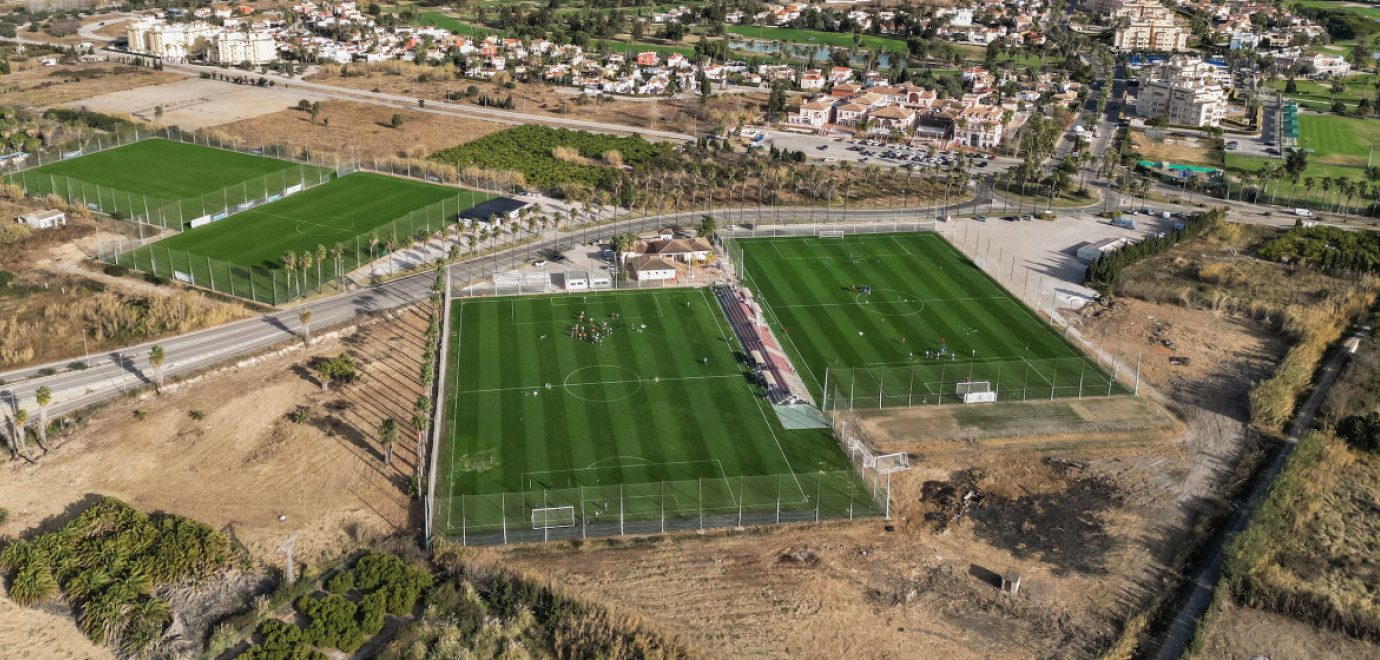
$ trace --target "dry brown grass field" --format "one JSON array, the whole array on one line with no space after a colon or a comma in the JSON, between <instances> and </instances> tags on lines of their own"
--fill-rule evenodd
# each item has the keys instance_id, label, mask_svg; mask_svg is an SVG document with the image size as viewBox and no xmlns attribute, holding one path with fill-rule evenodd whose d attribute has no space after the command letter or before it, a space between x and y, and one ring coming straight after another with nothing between
<instances>
[{"instance_id":1,"label":"dry brown grass field","mask_svg":"<svg viewBox=\"0 0 1380 660\"><path fill-rule=\"evenodd\" d=\"M692 133L698 120L702 129L720 121L732 127L738 120L749 121L760 114L766 101L766 94L731 94L702 103L697 99L663 99L619 97L611 102L592 100L584 104L578 102L579 90L538 83L517 83L511 88L489 81L457 79L451 66L425 67L397 61L375 64L351 64L346 67L348 74L342 77L340 66L326 66L306 80L349 88L411 96L432 101L444 101L447 93L463 92L472 84L483 94L502 99L512 94L516 111L531 114L544 114L625 125L631 128L651 128ZM478 101L467 99L450 103L473 104Z\"/></svg>"},{"instance_id":2,"label":"dry brown grass field","mask_svg":"<svg viewBox=\"0 0 1380 660\"><path fill-rule=\"evenodd\" d=\"M30 464L21 460L0 463L0 498L10 515L0 527L0 539L55 529L70 509L98 495L113 495L142 510L171 512L205 521L244 545L257 567L276 562L275 548L296 531L298 556L306 563L416 528L418 512L401 488L416 459L408 441L399 442L391 468L384 466L374 431L385 414L406 421L417 393L416 366L424 346L425 313L409 308L341 338L320 338L313 347L268 357L251 366L234 368L170 387L163 395L118 399L85 417L79 430L49 442L53 449ZM6 657L109 657L109 651L92 647L65 611L20 609L0 597L0 639L6 640ZM355 355L364 378L357 384L322 392L310 366L315 359L346 351ZM308 422L295 424L288 415L302 405L312 406ZM191 411L204 411L204 419L194 420Z\"/></svg>"},{"instance_id":3,"label":"dry brown grass field","mask_svg":"<svg viewBox=\"0 0 1380 660\"><path fill-rule=\"evenodd\" d=\"M15 63L14 73L4 77L0 90L0 105L43 107L68 103L104 94L183 80L185 76L124 64L105 62L49 67L38 66L34 61Z\"/></svg>"},{"instance_id":4,"label":"dry brown grass field","mask_svg":"<svg viewBox=\"0 0 1380 660\"><path fill-rule=\"evenodd\" d=\"M426 157L432 152L476 139L510 127L504 124L460 117L407 110L401 110L348 101L326 101L321 104L319 119L314 125L308 112L286 108L280 111L219 126L214 131L244 139L246 143L263 144L287 143L297 147L305 147L317 152L332 152L349 154L351 146L361 158L411 155L415 157ZM396 129L390 127L393 113L402 114L403 125ZM320 124L320 118L329 119L329 125ZM349 145L342 148L343 141L347 136Z\"/></svg>"}]
</instances>

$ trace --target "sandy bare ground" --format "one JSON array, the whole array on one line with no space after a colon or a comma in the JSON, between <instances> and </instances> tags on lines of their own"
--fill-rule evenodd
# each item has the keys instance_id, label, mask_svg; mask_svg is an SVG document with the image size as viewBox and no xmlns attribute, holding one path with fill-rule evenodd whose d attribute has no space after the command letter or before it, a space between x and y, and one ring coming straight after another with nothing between
<instances>
[{"instance_id":1,"label":"sandy bare ground","mask_svg":"<svg viewBox=\"0 0 1380 660\"><path fill-rule=\"evenodd\" d=\"M1207 632L1200 651L1191 655L1192 660L1247 660L1261 656L1276 660L1354 660L1373 659L1380 655L1380 648L1337 632L1321 629L1314 625L1276 614L1234 605L1227 600L1221 602L1224 607Z\"/></svg>"},{"instance_id":2,"label":"sandy bare ground","mask_svg":"<svg viewBox=\"0 0 1380 660\"><path fill-rule=\"evenodd\" d=\"M410 150L420 149L428 153L474 140L509 127L504 124L455 116L396 109L349 101L326 101L321 103L321 111L317 122L313 124L308 113L294 109L275 112L221 126L221 131L257 144L284 143L307 148L314 152L329 152L342 150L342 137L348 136L350 148L361 158L405 155ZM390 127L393 113L402 114L403 125L396 129ZM328 125L322 125L321 119L330 120Z\"/></svg>"},{"instance_id":3,"label":"sandy bare ground","mask_svg":"<svg viewBox=\"0 0 1380 660\"><path fill-rule=\"evenodd\" d=\"M1170 481L1187 470L1192 457L1158 431L1121 444L1093 434L1080 450L1033 451L1008 438L999 443L932 441L911 444L913 470L894 479L894 532L875 520L687 536L608 547L602 543L506 551L506 561L548 575L593 597L642 611L659 625L679 631L714 657L814 658L988 658L1085 657L1093 655L1117 632L1118 620L1149 595L1147 573L1172 554L1178 510ZM941 529L926 516L943 510L925 483L969 483L982 493L980 502ZM994 576L1015 570L1023 575L1022 593L1012 598L993 586ZM1077 466L1046 460L1051 457L1073 461Z\"/></svg>"},{"instance_id":4,"label":"sandy bare ground","mask_svg":"<svg viewBox=\"0 0 1380 660\"><path fill-rule=\"evenodd\" d=\"M192 130L255 117L284 110L296 105L299 99L319 100L321 96L305 91L231 84L221 81L182 78L178 81L144 88L123 90L91 96L67 105L112 114L124 114L148 121L155 121L155 107L162 106L164 110L162 123Z\"/></svg>"},{"instance_id":5,"label":"sandy bare ground","mask_svg":"<svg viewBox=\"0 0 1380 660\"><path fill-rule=\"evenodd\" d=\"M101 62L95 63L53 67L29 66L4 77L0 90L0 104L19 106L47 106L73 102L90 97L122 92L129 93L145 87L183 80L184 76L118 63Z\"/></svg>"},{"instance_id":6,"label":"sandy bare ground","mask_svg":"<svg viewBox=\"0 0 1380 660\"><path fill-rule=\"evenodd\" d=\"M121 399L90 415L85 428L53 443L57 447L31 464L16 460L0 464L0 501L11 513L0 529L0 540L54 529L66 521L70 510L97 496L113 495L145 511L167 511L208 522L244 545L255 562L276 562L275 550L291 533L298 532L297 555L306 563L374 538L415 530L417 513L400 488L415 459L412 441L399 442L392 467L384 467L374 431L385 414L406 421L417 393L416 366L424 344L425 313L412 308L360 328L350 336L320 339L311 350L291 350L242 368L232 368L175 386L163 395L142 400ZM69 615L19 609L0 597L0 639L30 650L28 655L0 653L6 657L107 657L83 639ZM350 350L361 364L362 383L323 393L309 365L316 356L330 356ZM308 423L293 423L288 415L302 404L312 406ZM206 414L199 422L189 414L194 410Z\"/></svg>"}]
</instances>

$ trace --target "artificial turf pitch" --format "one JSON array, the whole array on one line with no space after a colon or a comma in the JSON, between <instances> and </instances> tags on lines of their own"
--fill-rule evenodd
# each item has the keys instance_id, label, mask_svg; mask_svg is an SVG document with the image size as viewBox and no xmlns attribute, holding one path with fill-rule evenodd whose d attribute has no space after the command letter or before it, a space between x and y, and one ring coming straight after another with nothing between
<instances>
[{"instance_id":1,"label":"artificial turf pitch","mask_svg":"<svg viewBox=\"0 0 1380 660\"><path fill-rule=\"evenodd\" d=\"M666 507L683 509L691 499L727 509L746 499L757 505L779 497L808 508L818 489L813 474L847 472L834 486L851 488L849 466L828 429L784 430L756 384L717 302L702 289L466 299L453 302L446 427L439 460L438 523L444 533L496 529L506 516L508 526L531 526L527 510L537 503L569 502L573 498L618 502L621 494L627 516L654 517ZM610 329L601 344L569 335L571 325L609 323ZM505 505L491 494L527 493ZM661 482L678 482L670 490L669 502ZM660 496L647 494L654 483Z\"/></svg>"},{"instance_id":2,"label":"artificial turf pitch","mask_svg":"<svg viewBox=\"0 0 1380 660\"><path fill-rule=\"evenodd\" d=\"M355 173L262 206L258 206L213 223L184 232L122 256L119 263L164 275L172 268L191 275L197 284L232 292L239 296L259 298L265 292L274 291L274 304L288 294L281 258L288 252L302 254L323 246L329 250L338 243L343 247L342 269L346 272L385 254L385 244L390 237L416 236L419 231L429 234L448 225L460 212L488 199L488 194L369 173ZM311 268L304 273L310 288L333 278L331 263ZM256 278L252 296L246 296L251 278ZM378 246L370 246L371 233L379 238Z\"/></svg>"},{"instance_id":3,"label":"artificial turf pitch","mask_svg":"<svg viewBox=\"0 0 1380 660\"><path fill-rule=\"evenodd\" d=\"M967 380L993 382L1000 400L1084 396L1124 392L1105 373L935 233L903 233L829 238L784 238L738 239L749 289L753 290L806 385L819 401L828 378L831 402L819 402L833 409L851 400L859 407L956 403L954 384ZM870 295L860 292L865 285L873 288Z\"/></svg>"},{"instance_id":4,"label":"artificial turf pitch","mask_svg":"<svg viewBox=\"0 0 1380 660\"><path fill-rule=\"evenodd\" d=\"M160 139L148 139L123 146L49 164L9 176L10 181L20 183L33 194L53 193L99 205L104 211L143 216L152 214L150 221L175 228L176 221L187 222L203 214L224 210L244 201L278 193L285 187L304 181L315 182L330 172L326 169L265 157ZM181 210L161 208L179 203Z\"/></svg>"}]
</instances>

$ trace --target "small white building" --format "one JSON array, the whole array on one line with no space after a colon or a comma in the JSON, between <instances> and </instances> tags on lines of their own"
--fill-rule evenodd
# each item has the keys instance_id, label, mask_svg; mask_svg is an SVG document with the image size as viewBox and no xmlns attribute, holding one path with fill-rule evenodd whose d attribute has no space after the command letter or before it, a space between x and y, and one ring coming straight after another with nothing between
<instances>
[{"instance_id":1,"label":"small white building","mask_svg":"<svg viewBox=\"0 0 1380 660\"><path fill-rule=\"evenodd\" d=\"M647 255L630 258L627 262L627 267L635 280L642 281L661 281L674 280L676 276L676 270L673 264L659 257Z\"/></svg>"},{"instance_id":2,"label":"small white building","mask_svg":"<svg viewBox=\"0 0 1380 660\"><path fill-rule=\"evenodd\" d=\"M1128 245L1130 242L1126 237L1106 239L1098 242L1088 244L1081 247L1077 250L1076 256L1082 260L1095 263L1105 256Z\"/></svg>"},{"instance_id":3,"label":"small white building","mask_svg":"<svg viewBox=\"0 0 1380 660\"><path fill-rule=\"evenodd\" d=\"M589 290L590 286L590 278L588 272L580 271L567 271L564 275L565 290L570 291L576 291Z\"/></svg>"},{"instance_id":4,"label":"small white building","mask_svg":"<svg viewBox=\"0 0 1380 660\"><path fill-rule=\"evenodd\" d=\"M50 210L36 211L16 218L17 222L22 223L33 229L47 229L68 224L65 212L51 209Z\"/></svg>"}]
</instances>

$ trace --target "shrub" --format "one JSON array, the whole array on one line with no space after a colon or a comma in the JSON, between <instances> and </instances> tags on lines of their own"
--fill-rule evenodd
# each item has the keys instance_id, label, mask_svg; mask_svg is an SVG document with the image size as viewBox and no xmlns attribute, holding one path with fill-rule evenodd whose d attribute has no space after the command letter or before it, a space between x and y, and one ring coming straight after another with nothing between
<instances>
[{"instance_id":1,"label":"shrub","mask_svg":"<svg viewBox=\"0 0 1380 660\"><path fill-rule=\"evenodd\" d=\"M304 643L304 635L301 629L296 626L274 619L270 619L262 624L258 631L262 639L261 644L254 645L238 657L245 660L326 660L326 655Z\"/></svg>"},{"instance_id":2,"label":"shrub","mask_svg":"<svg viewBox=\"0 0 1380 660\"><path fill-rule=\"evenodd\" d=\"M386 600L386 608L388 612L397 616L403 616L411 612L417 600L433 583L432 575L408 565L395 555L374 552L364 556L356 563L357 585L361 590L368 592L382 592Z\"/></svg>"},{"instance_id":3,"label":"shrub","mask_svg":"<svg viewBox=\"0 0 1380 660\"><path fill-rule=\"evenodd\" d=\"M14 273L0 269L0 286L10 286L13 282L15 278Z\"/></svg>"},{"instance_id":4,"label":"shrub","mask_svg":"<svg viewBox=\"0 0 1380 660\"><path fill-rule=\"evenodd\" d=\"M105 274L115 277L122 277L128 274L130 268L117 264L106 264L102 269Z\"/></svg>"},{"instance_id":5,"label":"shrub","mask_svg":"<svg viewBox=\"0 0 1380 660\"><path fill-rule=\"evenodd\" d=\"M311 412L311 407L307 405L303 405L297 407L290 415L291 421L298 424L303 424L309 420Z\"/></svg>"},{"instance_id":6,"label":"shrub","mask_svg":"<svg viewBox=\"0 0 1380 660\"><path fill-rule=\"evenodd\" d=\"M325 588L331 593L336 594L345 594L354 588L354 574L350 571L346 570L338 573L326 582Z\"/></svg>"},{"instance_id":7,"label":"shrub","mask_svg":"<svg viewBox=\"0 0 1380 660\"><path fill-rule=\"evenodd\" d=\"M352 652L357 649L366 641L365 636L355 619L358 608L356 604L335 593L319 600L305 595L296 602L297 609L312 620L301 636L303 641L322 647L336 648L346 652Z\"/></svg>"},{"instance_id":8,"label":"shrub","mask_svg":"<svg viewBox=\"0 0 1380 660\"><path fill-rule=\"evenodd\" d=\"M1354 415L1343 419L1337 426L1337 434L1356 450L1375 453L1380 451L1380 413L1373 411L1364 416ZM4 517L0 517L1 522Z\"/></svg>"}]
</instances>

